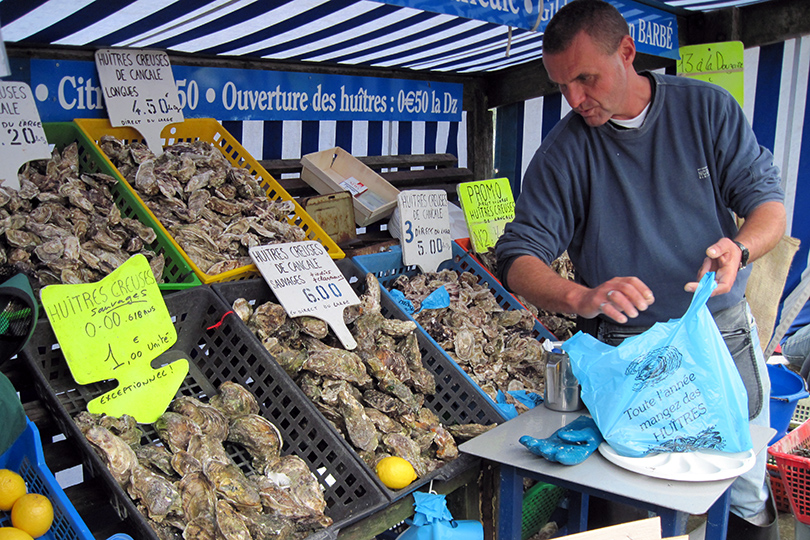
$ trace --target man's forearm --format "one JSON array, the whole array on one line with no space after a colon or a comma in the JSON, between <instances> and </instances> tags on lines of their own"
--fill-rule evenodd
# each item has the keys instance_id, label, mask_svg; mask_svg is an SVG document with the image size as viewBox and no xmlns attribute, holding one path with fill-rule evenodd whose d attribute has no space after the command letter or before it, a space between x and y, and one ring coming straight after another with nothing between
<instances>
[{"instance_id":1,"label":"man's forearm","mask_svg":"<svg viewBox=\"0 0 810 540\"><path fill-rule=\"evenodd\" d=\"M756 207L746 218L738 233L734 239L746 246L750 253L749 262L753 261L771 251L778 243L786 231L786 214L784 206L781 202L765 202Z\"/></svg>"},{"instance_id":2,"label":"man's forearm","mask_svg":"<svg viewBox=\"0 0 810 540\"><path fill-rule=\"evenodd\" d=\"M541 260L532 256L524 255L516 258L508 270L507 281L508 287L539 308L558 313L576 313L576 299L585 291L585 287L563 278Z\"/></svg>"}]
</instances>

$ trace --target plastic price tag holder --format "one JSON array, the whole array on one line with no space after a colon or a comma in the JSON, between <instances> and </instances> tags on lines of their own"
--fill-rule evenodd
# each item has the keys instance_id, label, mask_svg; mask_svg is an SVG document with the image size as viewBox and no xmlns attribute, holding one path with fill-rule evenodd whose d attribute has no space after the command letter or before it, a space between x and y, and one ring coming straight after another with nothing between
<instances>
[{"instance_id":1,"label":"plastic price tag holder","mask_svg":"<svg viewBox=\"0 0 810 540\"><path fill-rule=\"evenodd\" d=\"M128 413L141 423L152 423L165 411L188 373L189 362L176 351L165 352L177 341L177 334L147 259L141 254L133 256L106 277L96 283L46 286L40 293L42 303L73 377L78 384L85 384L112 379L118 380L119 386L87 403L88 412L117 416ZM152 361L159 356L161 367L152 368Z\"/></svg>"},{"instance_id":2,"label":"plastic price tag holder","mask_svg":"<svg viewBox=\"0 0 810 540\"><path fill-rule=\"evenodd\" d=\"M28 161L51 158L51 154L32 92L28 83L9 81L0 81L0 177L3 181L3 185L17 190L21 189L18 174L20 167Z\"/></svg>"},{"instance_id":3,"label":"plastic price tag holder","mask_svg":"<svg viewBox=\"0 0 810 540\"><path fill-rule=\"evenodd\" d=\"M164 51L140 49L100 49L95 52L95 62L103 92L107 111L112 127L129 126L137 130L145 139L148 147L156 156L162 154L163 148L160 135L164 127L169 124L183 122L184 118L168 55Z\"/></svg>"},{"instance_id":4,"label":"plastic price tag holder","mask_svg":"<svg viewBox=\"0 0 810 540\"><path fill-rule=\"evenodd\" d=\"M323 246L318 241L304 241L251 247L249 254L289 317L310 316L323 320L331 327L345 349L352 350L356 348L357 344L343 319L343 311L347 306L358 305L360 301L356 294Z\"/></svg>"},{"instance_id":5,"label":"plastic price tag holder","mask_svg":"<svg viewBox=\"0 0 810 540\"><path fill-rule=\"evenodd\" d=\"M731 93L741 107L744 105L744 47L741 41L730 41L679 47L680 59L677 63L677 75L697 79L712 83L722 87Z\"/></svg>"},{"instance_id":6,"label":"plastic price tag holder","mask_svg":"<svg viewBox=\"0 0 810 540\"><path fill-rule=\"evenodd\" d=\"M418 266L422 272L435 272L441 263L452 258L449 212L447 197L445 190L408 190L400 192L397 196L400 238L403 262L406 266Z\"/></svg>"},{"instance_id":7,"label":"plastic price tag holder","mask_svg":"<svg viewBox=\"0 0 810 540\"><path fill-rule=\"evenodd\" d=\"M508 178L500 178L461 183L457 186L457 191L471 239L473 250L477 253L486 253L490 248L495 246L498 239L502 234L506 224L514 220L514 199Z\"/></svg>"}]
</instances>

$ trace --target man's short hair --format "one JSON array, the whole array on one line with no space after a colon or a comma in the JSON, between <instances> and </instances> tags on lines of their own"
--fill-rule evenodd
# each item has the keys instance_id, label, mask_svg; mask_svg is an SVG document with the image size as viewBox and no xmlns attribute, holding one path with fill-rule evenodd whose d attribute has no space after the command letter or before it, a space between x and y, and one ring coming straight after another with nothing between
<instances>
[{"instance_id":1,"label":"man's short hair","mask_svg":"<svg viewBox=\"0 0 810 540\"><path fill-rule=\"evenodd\" d=\"M630 34L627 22L618 10L612 5L602 0L574 0L561 8L552 18L548 24L543 36L543 54L552 54L564 52L570 45L576 35L583 31L587 33L608 54L615 53L623 37Z\"/></svg>"}]
</instances>

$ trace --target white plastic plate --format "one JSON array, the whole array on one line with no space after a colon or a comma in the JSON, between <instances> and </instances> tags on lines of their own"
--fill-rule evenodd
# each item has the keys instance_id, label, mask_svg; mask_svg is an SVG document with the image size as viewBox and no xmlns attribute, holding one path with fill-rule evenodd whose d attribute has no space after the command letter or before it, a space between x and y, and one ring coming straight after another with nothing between
<instances>
[{"instance_id":1,"label":"white plastic plate","mask_svg":"<svg viewBox=\"0 0 810 540\"><path fill-rule=\"evenodd\" d=\"M681 481L713 481L736 477L746 472L753 467L757 457L752 450L738 453L728 453L710 450L705 450L692 452L660 453L638 458L620 456L608 443L604 442L598 448L599 452L609 461L625 469L644 475L662 479Z\"/></svg>"}]
</instances>

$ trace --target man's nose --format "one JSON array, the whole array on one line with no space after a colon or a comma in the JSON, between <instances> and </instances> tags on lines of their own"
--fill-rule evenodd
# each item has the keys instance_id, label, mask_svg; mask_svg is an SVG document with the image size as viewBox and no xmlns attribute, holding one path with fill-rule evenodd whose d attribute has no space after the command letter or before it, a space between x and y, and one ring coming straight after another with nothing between
<instances>
[{"instance_id":1,"label":"man's nose","mask_svg":"<svg viewBox=\"0 0 810 540\"><path fill-rule=\"evenodd\" d=\"M576 109L585 99L585 94L580 88L575 85L571 85L567 90L564 96L568 102L572 109Z\"/></svg>"}]
</instances>

